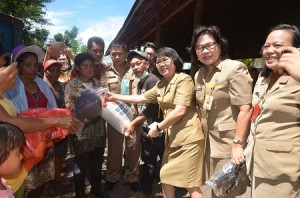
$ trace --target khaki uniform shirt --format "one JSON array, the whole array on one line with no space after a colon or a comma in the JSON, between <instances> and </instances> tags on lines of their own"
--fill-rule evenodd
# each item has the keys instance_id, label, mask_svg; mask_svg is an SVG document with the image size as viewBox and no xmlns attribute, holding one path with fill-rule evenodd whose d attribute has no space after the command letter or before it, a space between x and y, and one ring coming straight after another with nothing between
<instances>
[{"instance_id":1,"label":"khaki uniform shirt","mask_svg":"<svg viewBox=\"0 0 300 198\"><path fill-rule=\"evenodd\" d=\"M210 156L214 158L230 158L231 154L231 147L233 139L235 135L237 117L239 113L239 105L251 104L252 94L252 80L246 67L242 62L227 59L217 63L217 65L213 67L210 73L206 74L206 69L203 65L195 75L196 102L201 111L201 120L205 129L206 124L209 134L209 148ZM210 110L205 110L203 107L204 99L207 94L212 95L214 99Z\"/></svg>"},{"instance_id":2,"label":"khaki uniform shirt","mask_svg":"<svg viewBox=\"0 0 300 198\"><path fill-rule=\"evenodd\" d=\"M300 177L300 83L294 80L292 77L284 75L280 77L270 90L266 93L270 78L259 77L254 90L253 97L253 106L259 103L260 109L256 120L251 122L251 132L249 138L249 142L248 146L249 150L248 155L246 156L248 168L253 167L253 175L257 177L275 180L283 179L293 181L299 181Z\"/></svg>"},{"instance_id":3,"label":"khaki uniform shirt","mask_svg":"<svg viewBox=\"0 0 300 198\"><path fill-rule=\"evenodd\" d=\"M196 111L194 99L194 84L192 79L189 75L182 73L176 73L168 85L164 79L158 82L155 87L148 91L143 94L145 98L149 99L153 103L158 103L163 112L165 117L174 109L176 105L182 105L188 107L187 113L177 122L170 126L165 130L166 134L166 139L165 144L169 147L175 147L184 145L200 140L204 139L204 135L202 131L202 128L200 120Z\"/></svg>"},{"instance_id":4,"label":"khaki uniform shirt","mask_svg":"<svg viewBox=\"0 0 300 198\"><path fill-rule=\"evenodd\" d=\"M105 68L104 69L101 73L100 79L101 83L104 87L108 87L111 92L120 94L121 92L121 85L123 84L124 89L128 89L128 93L125 95L128 95L132 93L132 88L133 90L132 83L133 79L134 81L134 75L129 65L127 65L122 74L117 72L113 65L112 65ZM125 82L121 82L123 81L121 80L125 80Z\"/></svg>"}]
</instances>

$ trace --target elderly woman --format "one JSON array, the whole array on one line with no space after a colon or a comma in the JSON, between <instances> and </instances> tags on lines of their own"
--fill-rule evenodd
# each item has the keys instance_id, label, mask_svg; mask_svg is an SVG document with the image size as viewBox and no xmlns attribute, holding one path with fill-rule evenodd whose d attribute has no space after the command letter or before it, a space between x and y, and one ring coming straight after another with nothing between
<instances>
[{"instance_id":1,"label":"elderly woman","mask_svg":"<svg viewBox=\"0 0 300 198\"><path fill-rule=\"evenodd\" d=\"M153 88L141 95L126 95L114 94L109 92L105 97L109 100L121 100L130 103L158 103L164 114L164 120L149 130L148 135L149 138L156 138L163 130L165 133L165 148L160 175L164 197L175 198L175 193L174 186L186 188L190 194L192 198L204 197L199 187L202 185L202 167L204 155L204 135L201 128L201 124L196 111L194 97L194 84L191 77L181 72L183 63L175 50L167 47L159 49L156 53L154 58L158 71L164 77Z\"/></svg>"},{"instance_id":2,"label":"elderly woman","mask_svg":"<svg viewBox=\"0 0 300 198\"><path fill-rule=\"evenodd\" d=\"M293 50L300 47L300 36L299 29L293 25L283 24L271 29L262 48L262 55L265 62L265 66L257 81L254 91L252 104L254 108L251 118L251 134L249 140L249 151L247 157L248 172L251 172L252 178L252 197L273 197L279 198L286 197L293 198L300 197L300 121L299 123L300 113L299 105L300 97L300 82L296 82L297 77L292 77L278 65L281 61L281 56L286 61L289 56L283 57L282 53Z\"/></svg>"},{"instance_id":3,"label":"elderly woman","mask_svg":"<svg viewBox=\"0 0 300 198\"><path fill-rule=\"evenodd\" d=\"M101 172L103 160L103 156L106 142L106 133L105 124L104 120L100 117L86 123L82 131L78 134L76 139L73 139L76 153L75 160L81 171L81 173L77 175L75 179L76 189L76 197L78 198L85 197L85 178L88 171L90 176L91 190L92 194L98 197L103 197L104 195L101 189ZM85 53L78 54L75 58L75 68L78 74L78 77L71 79L67 84L65 90L65 98L66 108L70 110L75 110L75 103L76 99L82 91L89 89L96 89L101 87L100 81L94 78L94 59L91 54L85 52Z\"/></svg>"},{"instance_id":4,"label":"elderly woman","mask_svg":"<svg viewBox=\"0 0 300 198\"><path fill-rule=\"evenodd\" d=\"M199 111L201 116L201 120L204 130L208 132L208 141L206 151L206 160L208 168L208 176L212 176L216 172L228 161L232 159L235 164L239 165L245 161L243 150L249 131L249 121L251 113L252 81L246 66L242 62L231 60L227 58L227 42L221 35L218 27L214 26L201 26L195 30L192 38L190 51L194 60L197 60L200 66L199 70L195 75L196 98ZM235 195L233 193L227 196L230 197ZM235 192L241 194L244 192Z\"/></svg>"},{"instance_id":5,"label":"elderly woman","mask_svg":"<svg viewBox=\"0 0 300 198\"><path fill-rule=\"evenodd\" d=\"M4 99L7 99L14 104L9 106L8 103L2 103L4 108L10 115L5 114L3 111L0 113L3 120L4 121L10 122L15 124L25 131L32 131L44 129L59 125L60 127L63 123L56 118L55 119L41 120L33 120L25 123L29 126L25 127L19 126L22 119L12 118L9 116L14 116L18 113L29 108L52 108L56 107L56 102L48 84L37 76L38 72L38 63L43 57L43 52L38 46L18 46L13 51L14 59L18 64L18 74L15 86L4 93ZM26 190L29 191L28 197L40 197L43 189L45 183L54 179L54 155L53 148L49 148L46 152L42 161L33 168L29 173L28 177L26 178L25 185ZM10 183L14 191L20 188L20 184L14 183ZM67 126L63 126L65 129Z\"/></svg>"}]
</instances>

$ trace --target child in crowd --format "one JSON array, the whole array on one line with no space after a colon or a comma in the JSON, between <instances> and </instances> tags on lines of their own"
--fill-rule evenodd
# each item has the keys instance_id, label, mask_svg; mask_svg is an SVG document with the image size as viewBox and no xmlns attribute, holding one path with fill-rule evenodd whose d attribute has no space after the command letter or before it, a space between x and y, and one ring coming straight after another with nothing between
<instances>
[{"instance_id":1,"label":"child in crowd","mask_svg":"<svg viewBox=\"0 0 300 198\"><path fill-rule=\"evenodd\" d=\"M2 122L0 124L0 197L3 198L10 198L14 197L12 191L8 186L2 176L5 176L13 174L21 167L21 161L23 157L20 151L20 150L24 143L24 137L22 131L17 127L11 124Z\"/></svg>"}]
</instances>

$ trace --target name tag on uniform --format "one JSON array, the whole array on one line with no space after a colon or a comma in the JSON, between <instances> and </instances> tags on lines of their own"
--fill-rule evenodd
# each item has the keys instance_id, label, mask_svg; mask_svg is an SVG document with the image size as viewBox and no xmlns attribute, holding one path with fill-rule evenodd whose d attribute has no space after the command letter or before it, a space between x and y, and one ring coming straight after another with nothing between
<instances>
[{"instance_id":1,"label":"name tag on uniform","mask_svg":"<svg viewBox=\"0 0 300 198\"><path fill-rule=\"evenodd\" d=\"M203 104L203 108L207 110L211 110L212 105L213 101L213 99L214 99L212 95L205 95L205 99Z\"/></svg>"}]
</instances>

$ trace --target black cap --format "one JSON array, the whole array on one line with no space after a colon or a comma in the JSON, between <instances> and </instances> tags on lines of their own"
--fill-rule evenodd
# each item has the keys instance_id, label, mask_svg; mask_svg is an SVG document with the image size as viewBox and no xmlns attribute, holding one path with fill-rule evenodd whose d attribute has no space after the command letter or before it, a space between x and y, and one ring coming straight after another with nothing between
<instances>
[{"instance_id":1,"label":"black cap","mask_svg":"<svg viewBox=\"0 0 300 198\"><path fill-rule=\"evenodd\" d=\"M137 56L140 57L145 60L148 61L148 57L146 53L145 52L137 51L133 51L133 50L129 52L127 59L129 62L133 59L132 58Z\"/></svg>"}]
</instances>

